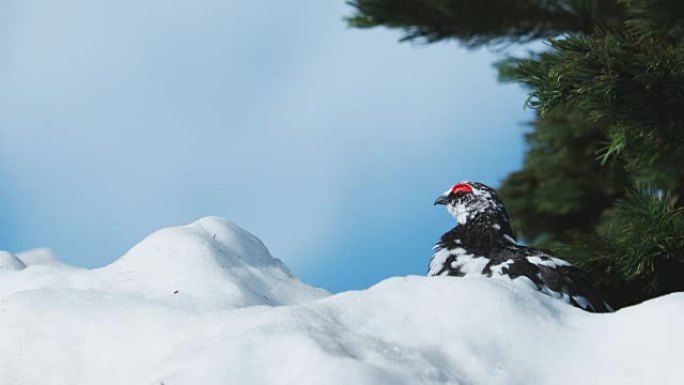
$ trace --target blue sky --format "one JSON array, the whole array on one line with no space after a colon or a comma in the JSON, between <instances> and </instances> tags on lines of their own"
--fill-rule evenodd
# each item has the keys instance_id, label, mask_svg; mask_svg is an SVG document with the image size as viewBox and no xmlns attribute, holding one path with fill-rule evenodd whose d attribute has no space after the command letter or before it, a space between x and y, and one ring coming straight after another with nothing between
<instances>
[{"instance_id":1,"label":"blue sky","mask_svg":"<svg viewBox=\"0 0 684 385\"><path fill-rule=\"evenodd\" d=\"M471 179L494 185L522 163L524 125L532 113L523 109L524 89L498 84L491 64L498 55L487 50L469 51L452 42L430 45L398 44L398 31L349 29L342 19L352 11L342 1L168 0L97 2L86 0L4 0L0 6L0 248L15 252L39 246L51 247L66 263L95 268L113 261L149 233L161 227L183 224L206 215L225 216L261 238L273 253L306 282L335 291L367 287L391 275L424 274L434 241L454 223L443 209L431 206L434 198L458 180Z\"/></svg>"}]
</instances>

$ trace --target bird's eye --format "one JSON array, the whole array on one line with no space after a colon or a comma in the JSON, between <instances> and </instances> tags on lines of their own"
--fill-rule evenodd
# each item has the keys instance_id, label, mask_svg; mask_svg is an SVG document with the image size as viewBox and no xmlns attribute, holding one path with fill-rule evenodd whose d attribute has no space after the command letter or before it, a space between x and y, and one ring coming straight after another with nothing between
<instances>
[{"instance_id":1,"label":"bird's eye","mask_svg":"<svg viewBox=\"0 0 684 385\"><path fill-rule=\"evenodd\" d=\"M461 195L474 192L471 186L465 183L459 183L454 185L451 189L451 194L457 195Z\"/></svg>"}]
</instances>

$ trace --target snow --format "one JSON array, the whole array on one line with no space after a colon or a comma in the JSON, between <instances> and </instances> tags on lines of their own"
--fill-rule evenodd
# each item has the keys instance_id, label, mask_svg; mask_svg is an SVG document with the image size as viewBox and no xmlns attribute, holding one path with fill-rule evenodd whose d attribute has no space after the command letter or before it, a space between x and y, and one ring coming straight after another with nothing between
<instances>
[{"instance_id":1,"label":"snow","mask_svg":"<svg viewBox=\"0 0 684 385\"><path fill-rule=\"evenodd\" d=\"M26 265L15 255L6 251L0 251L0 270L9 270L13 271L25 269Z\"/></svg>"},{"instance_id":2,"label":"snow","mask_svg":"<svg viewBox=\"0 0 684 385\"><path fill-rule=\"evenodd\" d=\"M57 265L61 264L54 253L50 249L46 248L38 248L15 254L26 266L35 265Z\"/></svg>"},{"instance_id":3,"label":"snow","mask_svg":"<svg viewBox=\"0 0 684 385\"><path fill-rule=\"evenodd\" d=\"M55 262L38 263L22 254L0 253L0 384L341 384L678 384L684 373L679 361L684 351L684 293L675 293L609 314L590 314L515 282L482 278L462 279L450 277L394 277L367 289L332 295L302 283L253 236L225 219L208 217L186 226L163 229L149 236L117 261L100 269L86 270Z\"/></svg>"}]
</instances>

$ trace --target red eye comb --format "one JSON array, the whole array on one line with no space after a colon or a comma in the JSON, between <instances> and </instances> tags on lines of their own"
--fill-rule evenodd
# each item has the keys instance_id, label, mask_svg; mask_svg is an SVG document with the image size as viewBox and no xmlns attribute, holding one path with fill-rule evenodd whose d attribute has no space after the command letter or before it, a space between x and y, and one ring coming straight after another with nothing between
<instances>
[{"instance_id":1,"label":"red eye comb","mask_svg":"<svg viewBox=\"0 0 684 385\"><path fill-rule=\"evenodd\" d=\"M469 185L465 183L459 183L454 185L451 189L451 194L455 194L459 192L468 193L472 193L473 191L472 187Z\"/></svg>"}]
</instances>

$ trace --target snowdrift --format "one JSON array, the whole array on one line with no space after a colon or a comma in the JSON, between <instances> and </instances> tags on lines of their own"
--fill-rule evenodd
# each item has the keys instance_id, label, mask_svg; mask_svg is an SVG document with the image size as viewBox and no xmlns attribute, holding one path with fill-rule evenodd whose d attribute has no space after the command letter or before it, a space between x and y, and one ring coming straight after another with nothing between
<instances>
[{"instance_id":1,"label":"snowdrift","mask_svg":"<svg viewBox=\"0 0 684 385\"><path fill-rule=\"evenodd\" d=\"M388 279L367 290L332 295L302 283L253 236L223 218L207 217L187 226L164 229L152 234L111 265L91 271L64 265L44 249L16 255L0 252L0 384L389 384L680 384L684 374L679 361L684 351L684 294L673 294L610 314L588 314L530 289L497 280L438 277L404 277Z\"/></svg>"}]
</instances>

